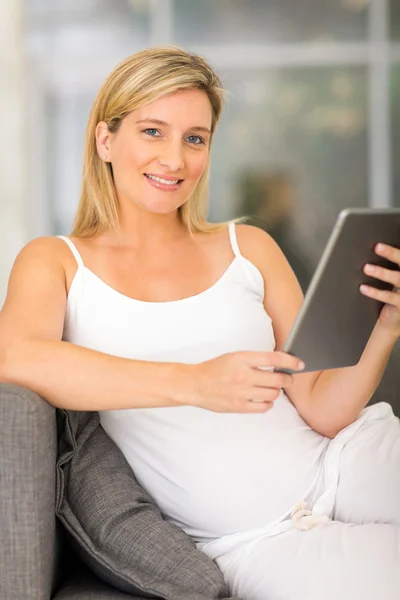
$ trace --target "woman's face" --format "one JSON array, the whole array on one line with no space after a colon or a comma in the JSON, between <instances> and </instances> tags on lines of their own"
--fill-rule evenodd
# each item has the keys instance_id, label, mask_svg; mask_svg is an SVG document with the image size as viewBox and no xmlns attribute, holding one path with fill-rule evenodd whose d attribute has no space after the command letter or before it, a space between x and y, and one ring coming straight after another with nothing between
<instances>
[{"instance_id":1,"label":"woman's face","mask_svg":"<svg viewBox=\"0 0 400 600\"><path fill-rule=\"evenodd\" d=\"M165 214L173 211L185 203L191 194L208 164L212 114L210 102L206 93L200 90L181 90L175 93L166 95L128 114L123 120L118 131L114 134L110 134L105 123L99 123L97 127L97 143L100 156L105 156L112 165L115 186L120 203L134 203L148 211Z\"/></svg>"}]
</instances>

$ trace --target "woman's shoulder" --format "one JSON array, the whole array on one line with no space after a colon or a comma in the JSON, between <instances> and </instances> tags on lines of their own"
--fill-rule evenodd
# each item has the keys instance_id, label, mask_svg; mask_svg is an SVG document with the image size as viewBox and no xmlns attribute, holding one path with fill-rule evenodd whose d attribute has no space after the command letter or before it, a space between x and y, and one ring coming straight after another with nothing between
<instances>
[{"instance_id":1,"label":"woman's shoulder","mask_svg":"<svg viewBox=\"0 0 400 600\"><path fill-rule=\"evenodd\" d=\"M270 234L258 226L232 221L233 234L236 240L241 256L251 262L261 273L265 280L271 269L271 265L276 263L282 260L283 253L278 245ZM219 256L224 264L230 260L232 253L234 240L230 239L228 233L229 223L224 227L215 232L201 234L200 238L209 250L212 256Z\"/></svg>"},{"instance_id":2,"label":"woman's shoulder","mask_svg":"<svg viewBox=\"0 0 400 600\"><path fill-rule=\"evenodd\" d=\"M74 273L76 269L76 259L67 243L60 237L54 235L52 236L43 236L31 239L20 251L15 260L14 265L28 271L35 269L35 273L38 270L44 270L58 274L66 281L70 275ZM62 236L68 238L75 244L76 240L70 236Z\"/></svg>"},{"instance_id":3,"label":"woman's shoulder","mask_svg":"<svg viewBox=\"0 0 400 600\"><path fill-rule=\"evenodd\" d=\"M282 260L283 253L279 246L270 234L261 228L253 225L240 223L235 225L236 237L241 254L258 268L263 275L268 266L270 267L272 263Z\"/></svg>"},{"instance_id":4,"label":"woman's shoulder","mask_svg":"<svg viewBox=\"0 0 400 600\"><path fill-rule=\"evenodd\" d=\"M34 281L39 289L42 281L44 286L48 281L65 283L65 266L69 250L64 242L55 236L42 236L33 239L26 243L19 251L14 261L10 274L9 285L13 285L15 289L24 287L25 283Z\"/></svg>"},{"instance_id":5,"label":"woman's shoulder","mask_svg":"<svg viewBox=\"0 0 400 600\"><path fill-rule=\"evenodd\" d=\"M69 251L65 242L57 236L43 236L34 238L25 244L19 252L15 260L37 259L45 261L46 263L61 264L63 263Z\"/></svg>"}]
</instances>

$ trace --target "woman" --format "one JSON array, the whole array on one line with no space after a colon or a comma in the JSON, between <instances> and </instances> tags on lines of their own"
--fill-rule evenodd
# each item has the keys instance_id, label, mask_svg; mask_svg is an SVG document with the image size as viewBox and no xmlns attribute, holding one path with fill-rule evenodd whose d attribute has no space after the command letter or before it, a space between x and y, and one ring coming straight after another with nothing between
<instances>
[{"instance_id":1,"label":"woman","mask_svg":"<svg viewBox=\"0 0 400 600\"><path fill-rule=\"evenodd\" d=\"M220 567L233 592L250 600L279 599L398 599L400 595L400 443L399 422L385 403L363 410L377 387L393 347L400 334L400 294L370 289L361 292L386 303L359 363L354 367L315 373L302 373L301 361L280 351L303 300L300 287L282 252L268 234L258 228L233 222L215 225L206 221L206 200L211 143L224 101L220 80L202 58L174 47L148 49L126 59L108 76L93 105L87 130L82 192L72 235L34 239L21 251L14 264L0 323L1 378L34 389L56 407L99 411L102 426L123 452L140 482L154 498L166 519L183 528ZM396 271L379 270L372 275L400 286ZM376 251L400 265L400 251L390 247ZM274 365L299 370L292 376L271 372Z\"/></svg>"}]
</instances>

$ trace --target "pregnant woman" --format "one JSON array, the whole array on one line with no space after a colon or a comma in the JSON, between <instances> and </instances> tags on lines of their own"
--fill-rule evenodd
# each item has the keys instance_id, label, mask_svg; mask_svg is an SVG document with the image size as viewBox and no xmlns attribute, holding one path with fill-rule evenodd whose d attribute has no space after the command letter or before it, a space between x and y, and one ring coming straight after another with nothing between
<instances>
[{"instance_id":1,"label":"pregnant woman","mask_svg":"<svg viewBox=\"0 0 400 600\"><path fill-rule=\"evenodd\" d=\"M376 390L400 331L400 278L395 270L364 271L393 285L393 291L364 288L359 292L385 304L359 363L353 367L303 374L300 359L280 351L303 301L300 285L281 250L267 233L240 220L217 224L206 221L211 146L223 105L223 91L220 80L203 58L176 47L150 48L127 58L109 75L94 102L87 127L82 191L71 236L39 237L23 247L11 272L6 302L0 315L0 375L3 380L33 389L59 408L99 411L102 427L121 449L139 481L159 506L165 519L179 526L219 565L233 593L248 600L399 600L400 592L400 425L387 403L365 407ZM400 266L400 250L378 246L375 251ZM293 376L272 372L275 365L298 371Z\"/></svg>"}]
</instances>

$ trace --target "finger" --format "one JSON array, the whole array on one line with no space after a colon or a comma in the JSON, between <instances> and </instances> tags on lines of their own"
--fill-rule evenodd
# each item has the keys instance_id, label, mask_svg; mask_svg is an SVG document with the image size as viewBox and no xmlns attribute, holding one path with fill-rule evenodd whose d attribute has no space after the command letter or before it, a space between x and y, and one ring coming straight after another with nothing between
<instances>
[{"instance_id":1,"label":"finger","mask_svg":"<svg viewBox=\"0 0 400 600\"><path fill-rule=\"evenodd\" d=\"M364 272L368 275L374 278L390 283L396 287L400 287L400 272L390 269L388 269L374 265L366 264L364 267Z\"/></svg>"},{"instance_id":2,"label":"finger","mask_svg":"<svg viewBox=\"0 0 400 600\"><path fill-rule=\"evenodd\" d=\"M261 402L247 401L245 405L243 407L243 412L250 413L263 413L267 412L273 407L273 403L271 402Z\"/></svg>"},{"instance_id":3,"label":"finger","mask_svg":"<svg viewBox=\"0 0 400 600\"><path fill-rule=\"evenodd\" d=\"M253 387L249 392L250 399L254 402L274 402L279 396L281 392L281 388L269 388L258 386L260 387Z\"/></svg>"},{"instance_id":4,"label":"finger","mask_svg":"<svg viewBox=\"0 0 400 600\"><path fill-rule=\"evenodd\" d=\"M298 371L304 370L305 365L303 361L297 357L291 355L284 352L273 352L273 366L276 367Z\"/></svg>"},{"instance_id":5,"label":"finger","mask_svg":"<svg viewBox=\"0 0 400 600\"><path fill-rule=\"evenodd\" d=\"M239 413L247 413L252 412L261 413L265 412L270 409L273 405L273 401L268 400L260 401L256 401L249 399L232 403L228 403L224 412Z\"/></svg>"},{"instance_id":6,"label":"finger","mask_svg":"<svg viewBox=\"0 0 400 600\"><path fill-rule=\"evenodd\" d=\"M386 304L389 304L394 306L400 308L400 295L398 292L385 290L379 290L376 288L364 284L359 287L361 293L369 297L373 298Z\"/></svg>"},{"instance_id":7,"label":"finger","mask_svg":"<svg viewBox=\"0 0 400 600\"><path fill-rule=\"evenodd\" d=\"M243 359L244 363L253 368L268 369L272 370L271 367L278 367L285 368L297 371L304 369L304 363L298 358L283 352L254 352L250 351L248 352L243 352L239 353Z\"/></svg>"},{"instance_id":8,"label":"finger","mask_svg":"<svg viewBox=\"0 0 400 600\"><path fill-rule=\"evenodd\" d=\"M375 253L379 255L384 257L400 266L400 249L392 246L381 243L378 243L375 247Z\"/></svg>"},{"instance_id":9,"label":"finger","mask_svg":"<svg viewBox=\"0 0 400 600\"><path fill-rule=\"evenodd\" d=\"M293 375L276 372L259 372L258 373L259 369L254 369L254 375L252 376L250 381L252 385L262 387L268 387L281 389L292 385L293 381Z\"/></svg>"}]
</instances>

